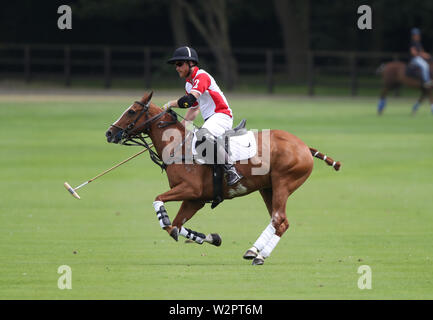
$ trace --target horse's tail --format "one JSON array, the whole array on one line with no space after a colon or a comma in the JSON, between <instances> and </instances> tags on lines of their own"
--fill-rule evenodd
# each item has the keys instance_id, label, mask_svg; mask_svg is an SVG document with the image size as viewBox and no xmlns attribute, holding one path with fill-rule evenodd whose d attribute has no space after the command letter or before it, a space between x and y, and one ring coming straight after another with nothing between
<instances>
[{"instance_id":1,"label":"horse's tail","mask_svg":"<svg viewBox=\"0 0 433 320\"><path fill-rule=\"evenodd\" d=\"M383 71L385 67L385 63L382 63L376 70L376 74L378 75L382 74Z\"/></svg>"},{"instance_id":2,"label":"horse's tail","mask_svg":"<svg viewBox=\"0 0 433 320\"><path fill-rule=\"evenodd\" d=\"M332 159L332 158L325 155L321 153L316 149L312 148L309 148L312 155L315 157L325 161L329 166L331 166L337 171L340 169L341 165L341 164L338 160L337 162Z\"/></svg>"}]
</instances>

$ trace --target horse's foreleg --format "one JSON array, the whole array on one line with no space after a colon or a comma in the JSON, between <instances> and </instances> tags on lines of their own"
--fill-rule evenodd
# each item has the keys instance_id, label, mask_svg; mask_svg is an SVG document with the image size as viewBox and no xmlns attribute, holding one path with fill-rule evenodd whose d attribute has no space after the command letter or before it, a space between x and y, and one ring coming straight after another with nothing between
<instances>
[{"instance_id":1,"label":"horse's foreleg","mask_svg":"<svg viewBox=\"0 0 433 320\"><path fill-rule=\"evenodd\" d=\"M168 191L156 197L153 203L154 208L161 227L165 230L177 241L178 239L179 229L175 226L172 225L169 218L166 210L164 206L164 202L173 201L180 201L197 197L201 195L195 195L194 191L188 185L184 184L180 184Z\"/></svg>"},{"instance_id":2,"label":"horse's foreleg","mask_svg":"<svg viewBox=\"0 0 433 320\"><path fill-rule=\"evenodd\" d=\"M202 244L203 242L207 242L216 246L221 246L221 238L216 234L210 234L206 236L205 234L198 232L192 230L184 227L183 225L194 216L195 213L199 210L205 205L205 201L197 200L187 200L183 201L178 213L173 222L173 226L179 230L179 234L182 236L199 244Z\"/></svg>"}]
</instances>

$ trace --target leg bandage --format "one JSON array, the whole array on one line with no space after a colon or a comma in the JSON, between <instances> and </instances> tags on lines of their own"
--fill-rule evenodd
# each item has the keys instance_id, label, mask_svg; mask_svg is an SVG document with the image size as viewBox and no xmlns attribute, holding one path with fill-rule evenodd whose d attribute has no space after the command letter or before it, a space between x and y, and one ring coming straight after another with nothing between
<instances>
[{"instance_id":1,"label":"leg bandage","mask_svg":"<svg viewBox=\"0 0 433 320\"><path fill-rule=\"evenodd\" d=\"M182 226L180 231L180 235L184 236L186 238L194 241L197 243L202 244L206 237L204 234L185 228Z\"/></svg>"},{"instance_id":2,"label":"leg bandage","mask_svg":"<svg viewBox=\"0 0 433 320\"><path fill-rule=\"evenodd\" d=\"M152 203L156 212L157 217L159 221L161 228L163 228L167 227L171 225L171 223L165 208L162 201L156 201Z\"/></svg>"},{"instance_id":3,"label":"leg bandage","mask_svg":"<svg viewBox=\"0 0 433 320\"><path fill-rule=\"evenodd\" d=\"M269 256L278 243L280 239L280 237L274 234L266 244L263 250L260 251L261 256L264 258L270 257Z\"/></svg>"},{"instance_id":4,"label":"leg bandage","mask_svg":"<svg viewBox=\"0 0 433 320\"><path fill-rule=\"evenodd\" d=\"M275 229L272 224L272 222L271 222L262 233L253 246L259 250L257 251L259 251L263 250L268 242L275 233Z\"/></svg>"}]
</instances>

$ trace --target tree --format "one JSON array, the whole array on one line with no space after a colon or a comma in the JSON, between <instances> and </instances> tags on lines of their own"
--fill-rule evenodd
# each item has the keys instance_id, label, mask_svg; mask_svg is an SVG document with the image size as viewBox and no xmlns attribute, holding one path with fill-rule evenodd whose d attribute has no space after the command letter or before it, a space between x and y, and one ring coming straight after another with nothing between
<instances>
[{"instance_id":1,"label":"tree","mask_svg":"<svg viewBox=\"0 0 433 320\"><path fill-rule=\"evenodd\" d=\"M306 54L310 47L309 39L310 39L309 25L310 9L310 4L309 0L274 0L275 13L280 25L283 39L283 43L288 73L292 78L297 79L306 73Z\"/></svg>"},{"instance_id":2,"label":"tree","mask_svg":"<svg viewBox=\"0 0 433 320\"><path fill-rule=\"evenodd\" d=\"M182 46L189 43L189 39L186 27L185 14L182 4L179 0L172 0L169 4L169 8L171 24L172 31L174 38L174 40L176 47Z\"/></svg>"},{"instance_id":3,"label":"tree","mask_svg":"<svg viewBox=\"0 0 433 320\"><path fill-rule=\"evenodd\" d=\"M227 16L226 4L226 0L196 1L191 5L191 1L179 0L186 12L190 21L204 39L214 55L217 61L218 69L228 90L232 90L237 80L238 75L237 70L237 64L232 52L229 36L229 28Z\"/></svg>"}]
</instances>

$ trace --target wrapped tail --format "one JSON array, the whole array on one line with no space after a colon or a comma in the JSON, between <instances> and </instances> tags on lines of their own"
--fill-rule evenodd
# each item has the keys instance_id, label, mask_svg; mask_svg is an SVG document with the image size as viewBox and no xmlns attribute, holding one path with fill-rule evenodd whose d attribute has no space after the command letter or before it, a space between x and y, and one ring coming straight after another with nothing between
<instances>
[{"instance_id":1,"label":"wrapped tail","mask_svg":"<svg viewBox=\"0 0 433 320\"><path fill-rule=\"evenodd\" d=\"M312 155L315 157L325 161L329 166L331 166L337 171L340 169L341 165L341 164L338 160L337 162L332 159L332 158L325 155L321 153L316 149L312 148L309 148Z\"/></svg>"}]
</instances>

